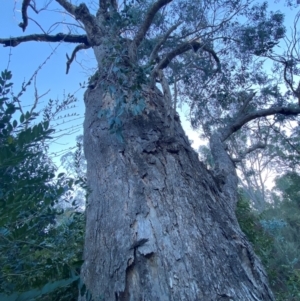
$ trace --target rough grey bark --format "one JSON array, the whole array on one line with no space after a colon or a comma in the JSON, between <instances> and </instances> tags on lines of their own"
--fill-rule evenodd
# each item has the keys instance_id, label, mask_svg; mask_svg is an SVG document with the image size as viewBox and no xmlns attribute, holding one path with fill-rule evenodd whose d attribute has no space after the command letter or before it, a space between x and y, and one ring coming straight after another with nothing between
<instances>
[{"instance_id":1,"label":"rough grey bark","mask_svg":"<svg viewBox=\"0 0 300 301\"><path fill-rule=\"evenodd\" d=\"M162 94L157 89L151 90L144 88L144 95L148 98L147 109L141 116L131 116L126 113L123 117L123 127L124 143L120 142L115 135L109 133L108 124L105 118L99 119L96 114L110 101L99 84L94 90L88 89L85 95L86 111L84 127L84 139L85 155L87 160L88 184L92 191L88 199L84 262L82 273L83 279L95 299L128 301L153 300L274 300L268 285L264 270L238 225L235 215L236 192L233 188L237 181L234 168L222 145L221 139L216 135L212 143L212 150L220 157L219 173L223 175L221 178L210 173L198 159L196 152L192 149L177 117L175 121L173 136L171 133Z\"/></svg>"}]
</instances>

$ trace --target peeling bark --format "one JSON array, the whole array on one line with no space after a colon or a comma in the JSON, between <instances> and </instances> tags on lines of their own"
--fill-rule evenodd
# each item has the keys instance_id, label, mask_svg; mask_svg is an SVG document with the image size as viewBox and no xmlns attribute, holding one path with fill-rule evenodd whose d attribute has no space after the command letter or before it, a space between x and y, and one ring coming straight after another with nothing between
<instances>
[{"instance_id":1,"label":"peeling bark","mask_svg":"<svg viewBox=\"0 0 300 301\"><path fill-rule=\"evenodd\" d=\"M83 279L94 298L100 297L104 300L126 301L155 300L266 300L274 300L271 292L268 287L266 276L263 268L241 230L236 219L234 209L237 193L231 190L235 184L231 169L225 168L225 183L221 183L200 162L196 153L191 147L177 117L174 123L174 134L170 136L170 123L162 94L157 90L149 91L148 106L153 108L145 111L141 116L123 116L123 127L124 143L119 142L115 136L109 133L106 118L98 119L97 114L104 104L100 101L105 93L99 86L93 90L89 89L85 94L86 112L84 127L84 140L85 154L88 164L88 184L92 191L88 199L84 264L82 270ZM213 144L217 151L221 142L217 136ZM233 177L228 182L228 175ZM224 155L224 149L219 152Z\"/></svg>"}]
</instances>

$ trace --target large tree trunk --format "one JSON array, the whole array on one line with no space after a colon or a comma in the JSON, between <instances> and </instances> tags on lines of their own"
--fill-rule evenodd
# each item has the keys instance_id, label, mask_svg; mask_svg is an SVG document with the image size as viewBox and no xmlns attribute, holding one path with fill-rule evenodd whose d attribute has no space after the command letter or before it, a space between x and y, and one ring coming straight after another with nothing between
<instances>
[{"instance_id":1,"label":"large tree trunk","mask_svg":"<svg viewBox=\"0 0 300 301\"><path fill-rule=\"evenodd\" d=\"M203 301L216 300L274 300L268 286L266 276L261 264L240 229L234 213L236 197L231 185L228 190L226 182L229 176L235 182L235 175L229 170L225 171L226 165L218 169L226 178L221 180L206 169L189 143L181 126L179 118L175 116L173 132L171 117L166 116L162 93L156 89L145 89L144 94L148 96L147 109L141 116L133 116L126 114L122 117L124 142L119 141L115 135L110 133L108 124L105 118L99 119L96 114L112 99L104 95L103 89L99 86L92 90L88 89L85 96L86 110L84 129L84 139L85 155L88 163L87 170L88 184L91 190L86 211L87 218L84 259L82 274L85 284L96 300L100 297L107 301L114 300L134 301L149 300L199 300ZM218 136L211 147L217 153L224 154L224 149L218 149Z\"/></svg>"}]
</instances>

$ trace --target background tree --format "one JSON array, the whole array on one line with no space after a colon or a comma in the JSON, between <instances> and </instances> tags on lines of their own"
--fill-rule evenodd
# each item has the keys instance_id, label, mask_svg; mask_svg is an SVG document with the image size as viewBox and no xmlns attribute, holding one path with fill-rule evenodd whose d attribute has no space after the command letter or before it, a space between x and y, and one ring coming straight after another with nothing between
<instances>
[{"instance_id":1,"label":"background tree","mask_svg":"<svg viewBox=\"0 0 300 301\"><path fill-rule=\"evenodd\" d=\"M55 2L78 22L85 34L48 34L46 30L41 34L0 39L0 43L13 47L26 41L71 42L79 43L67 61L67 73L77 52L92 47L98 64L98 70L92 78L85 94L84 150L87 161L87 182L91 190L86 211L86 235L82 278L87 288L81 290L81 299L100 298L107 300L175 299L200 300L273 300L262 266L239 227L235 215L238 180L234 161L226 144L252 120L273 116L280 124L282 114L293 120L300 112L299 104L293 98L294 94L285 95L263 69L265 60L284 36L283 14L269 11L266 3L254 4L250 1L195 1L165 0L128 2L100 0L94 14L85 3L75 5L65 0ZM191 147L182 129L176 110L178 100L184 100L190 104L192 125L202 127L204 135L209 139L214 165L214 171L206 170ZM28 10L38 12L34 1L22 1L22 22L19 26L25 31L28 25ZM255 149L254 145L249 145L245 153ZM284 77L290 80L286 75L288 68L283 67Z\"/></svg>"},{"instance_id":2,"label":"background tree","mask_svg":"<svg viewBox=\"0 0 300 301\"><path fill-rule=\"evenodd\" d=\"M300 248L298 236L299 230L299 174L295 172L288 172L276 179L276 185L273 194L273 201L263 213L261 217L261 223L266 232L273 237L274 243L272 252L268 262L268 267L270 271L272 285L277 287L276 291L278 300L298 300L300 296L299 293L300 289L299 266L299 254Z\"/></svg>"},{"instance_id":3,"label":"background tree","mask_svg":"<svg viewBox=\"0 0 300 301\"><path fill-rule=\"evenodd\" d=\"M76 147L75 151L69 151L60 158L61 164L66 170L69 175L71 174L75 176L78 180L78 182L76 186L75 193L73 197L77 200L77 204L82 208L86 207L85 206L86 196L87 192L86 181L86 162L83 151L83 136L81 135L76 137Z\"/></svg>"}]
</instances>

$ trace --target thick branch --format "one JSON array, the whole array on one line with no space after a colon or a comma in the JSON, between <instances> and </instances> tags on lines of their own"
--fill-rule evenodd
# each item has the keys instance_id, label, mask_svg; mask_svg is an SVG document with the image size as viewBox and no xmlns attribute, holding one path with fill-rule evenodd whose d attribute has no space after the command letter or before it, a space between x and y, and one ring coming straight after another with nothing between
<instances>
[{"instance_id":1,"label":"thick branch","mask_svg":"<svg viewBox=\"0 0 300 301\"><path fill-rule=\"evenodd\" d=\"M161 70L167 67L172 60L173 59L177 56L192 49L193 49L191 43L187 42L182 44L167 54L159 63L156 68L159 70Z\"/></svg>"},{"instance_id":2,"label":"thick branch","mask_svg":"<svg viewBox=\"0 0 300 301\"><path fill-rule=\"evenodd\" d=\"M273 107L268 109L264 109L246 114L241 116L236 119L234 123L224 129L221 130L221 140L224 141L232 134L239 130L242 126L251 121L257 118L264 117L277 114L280 114L288 116L291 115L296 115L300 114L300 107Z\"/></svg>"},{"instance_id":3,"label":"thick branch","mask_svg":"<svg viewBox=\"0 0 300 301\"><path fill-rule=\"evenodd\" d=\"M145 36L152 23L153 20L157 12L164 6L173 1L171 0L157 0L159 1L155 2L147 13L146 15L143 23L139 29L133 41L134 48L138 47Z\"/></svg>"},{"instance_id":4,"label":"thick branch","mask_svg":"<svg viewBox=\"0 0 300 301\"><path fill-rule=\"evenodd\" d=\"M28 25L28 19L27 10L31 0L23 0L22 5L22 10L21 8L23 23L22 21L19 25L22 29L23 31L23 33Z\"/></svg>"},{"instance_id":5,"label":"thick branch","mask_svg":"<svg viewBox=\"0 0 300 301\"><path fill-rule=\"evenodd\" d=\"M166 55L157 66L158 69L163 69L167 67L172 60L172 59L181 54L191 49L192 49L196 52L199 49L203 50L211 54L216 62L218 67L217 66L217 70L221 69L220 61L218 57L215 52L204 44L201 43L196 40L192 40L194 41L187 42L182 44L178 47Z\"/></svg>"},{"instance_id":6,"label":"thick branch","mask_svg":"<svg viewBox=\"0 0 300 301\"><path fill-rule=\"evenodd\" d=\"M68 60L67 63L66 74L68 74L70 66L73 61L75 57L77 52L81 50L90 48L92 46L90 46L83 44L79 44L81 45L77 45L73 51L70 58L67 53L66 55Z\"/></svg>"},{"instance_id":7,"label":"thick branch","mask_svg":"<svg viewBox=\"0 0 300 301\"><path fill-rule=\"evenodd\" d=\"M80 20L83 24L87 33L89 44L94 45L99 45L101 37L102 37L101 30L97 23L95 16L90 13L88 8L85 3L82 3L78 6L73 5L69 2L65 0L56 0L61 6L76 18L76 20Z\"/></svg>"},{"instance_id":8,"label":"thick branch","mask_svg":"<svg viewBox=\"0 0 300 301\"><path fill-rule=\"evenodd\" d=\"M19 45L20 43L32 41L45 42L58 42L62 41L72 43L82 43L86 45L89 45L89 43L86 35L72 35L60 33L59 33L55 35L40 34L36 34L30 35L11 38L0 39L0 44L3 44L5 48L6 47L14 47Z\"/></svg>"},{"instance_id":9,"label":"thick branch","mask_svg":"<svg viewBox=\"0 0 300 301\"><path fill-rule=\"evenodd\" d=\"M75 15L75 11L77 7L78 6L76 6L72 4L68 1L64 0L56 0L56 2L57 2L68 12L72 15L76 17Z\"/></svg>"},{"instance_id":10,"label":"thick branch","mask_svg":"<svg viewBox=\"0 0 300 301\"><path fill-rule=\"evenodd\" d=\"M101 44L100 43L100 39L101 41L102 35L101 29L98 25L95 16L90 13L88 7L83 3L81 3L75 10L75 17L83 23L88 36L89 41L92 46Z\"/></svg>"}]
</instances>

